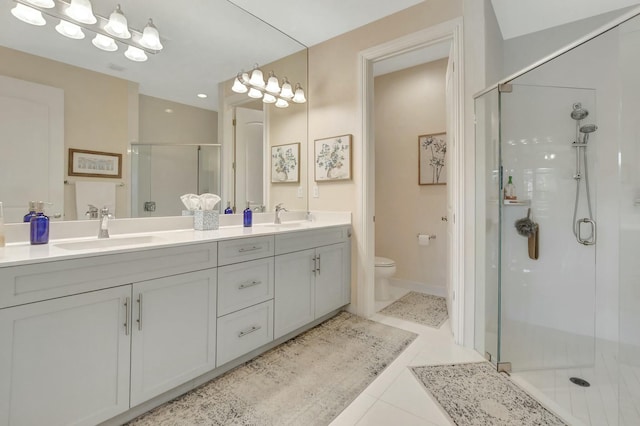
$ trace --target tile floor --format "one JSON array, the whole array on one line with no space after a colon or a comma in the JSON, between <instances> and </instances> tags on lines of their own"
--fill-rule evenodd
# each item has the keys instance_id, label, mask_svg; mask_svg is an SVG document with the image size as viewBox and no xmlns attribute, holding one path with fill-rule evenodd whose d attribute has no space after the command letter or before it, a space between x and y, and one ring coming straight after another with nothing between
<instances>
[{"instance_id":1,"label":"tile floor","mask_svg":"<svg viewBox=\"0 0 640 426\"><path fill-rule=\"evenodd\" d=\"M429 426L448 426L452 424L436 402L413 376L407 367L417 365L438 364L483 361L482 357L473 350L456 345L453 341L448 320L438 329L431 328L399 319L376 314L370 319L419 334L416 340L332 422L330 426L377 426L399 425L406 426L416 425Z\"/></svg>"}]
</instances>

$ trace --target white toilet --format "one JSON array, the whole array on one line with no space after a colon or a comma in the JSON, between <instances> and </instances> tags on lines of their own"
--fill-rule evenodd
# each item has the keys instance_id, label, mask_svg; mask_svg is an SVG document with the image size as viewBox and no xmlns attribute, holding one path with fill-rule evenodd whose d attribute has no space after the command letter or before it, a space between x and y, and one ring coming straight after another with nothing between
<instances>
[{"instance_id":1,"label":"white toilet","mask_svg":"<svg viewBox=\"0 0 640 426\"><path fill-rule=\"evenodd\" d=\"M391 297L389 279L396 274L396 266L395 261L384 257L375 256L375 299L381 301L390 300Z\"/></svg>"}]
</instances>

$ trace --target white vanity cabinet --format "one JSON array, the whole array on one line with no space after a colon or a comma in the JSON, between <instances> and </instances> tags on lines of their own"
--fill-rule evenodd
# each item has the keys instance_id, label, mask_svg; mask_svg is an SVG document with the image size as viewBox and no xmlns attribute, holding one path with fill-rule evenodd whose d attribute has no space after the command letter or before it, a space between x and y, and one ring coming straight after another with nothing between
<instances>
[{"instance_id":1,"label":"white vanity cabinet","mask_svg":"<svg viewBox=\"0 0 640 426\"><path fill-rule=\"evenodd\" d=\"M0 425L94 425L129 409L130 320L131 286L126 285L113 288L28 304L0 310Z\"/></svg>"},{"instance_id":2,"label":"white vanity cabinet","mask_svg":"<svg viewBox=\"0 0 640 426\"><path fill-rule=\"evenodd\" d=\"M322 230L307 231L280 235L276 235L275 284L274 338L278 338L291 332L320 317L349 303L350 299L350 234L347 226Z\"/></svg>"},{"instance_id":3,"label":"white vanity cabinet","mask_svg":"<svg viewBox=\"0 0 640 426\"><path fill-rule=\"evenodd\" d=\"M131 387L131 406L134 406L215 368L216 342L216 268L136 283L133 284L132 310Z\"/></svg>"},{"instance_id":4,"label":"white vanity cabinet","mask_svg":"<svg viewBox=\"0 0 640 426\"><path fill-rule=\"evenodd\" d=\"M219 247L219 262L221 266L218 271L219 285L218 289L217 352L217 366L223 365L230 361L264 345L270 343L273 339L274 257L274 236L261 236L220 242Z\"/></svg>"}]
</instances>

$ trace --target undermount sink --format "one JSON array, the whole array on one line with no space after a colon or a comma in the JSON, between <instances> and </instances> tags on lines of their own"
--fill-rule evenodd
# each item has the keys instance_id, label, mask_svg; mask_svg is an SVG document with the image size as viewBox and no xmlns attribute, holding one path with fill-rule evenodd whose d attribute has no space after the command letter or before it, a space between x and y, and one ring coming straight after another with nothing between
<instances>
[{"instance_id":1,"label":"undermount sink","mask_svg":"<svg viewBox=\"0 0 640 426\"><path fill-rule=\"evenodd\" d=\"M289 228L294 228L299 227L301 226L303 222L283 222L285 223L277 224L271 223L261 224L260 226L270 227L282 229Z\"/></svg>"},{"instance_id":2,"label":"undermount sink","mask_svg":"<svg viewBox=\"0 0 640 426\"><path fill-rule=\"evenodd\" d=\"M135 245L159 242L163 241L163 239L155 236L136 236L134 237L114 237L110 238L89 240L54 244L57 247L68 250L81 250L103 248L112 248Z\"/></svg>"}]
</instances>

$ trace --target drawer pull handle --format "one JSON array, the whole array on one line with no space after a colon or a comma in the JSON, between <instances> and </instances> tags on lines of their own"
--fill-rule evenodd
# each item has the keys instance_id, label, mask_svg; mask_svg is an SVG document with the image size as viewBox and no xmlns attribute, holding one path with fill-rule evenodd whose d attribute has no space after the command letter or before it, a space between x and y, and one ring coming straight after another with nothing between
<instances>
[{"instance_id":1,"label":"drawer pull handle","mask_svg":"<svg viewBox=\"0 0 640 426\"><path fill-rule=\"evenodd\" d=\"M261 284L261 281L257 281L253 280L255 281L250 281L240 284L238 288L240 290L248 288Z\"/></svg>"},{"instance_id":2,"label":"drawer pull handle","mask_svg":"<svg viewBox=\"0 0 640 426\"><path fill-rule=\"evenodd\" d=\"M129 335L130 312L129 304L130 302L130 297L126 297L124 302L125 316L124 329L125 327L125 335Z\"/></svg>"},{"instance_id":3,"label":"drawer pull handle","mask_svg":"<svg viewBox=\"0 0 640 426\"><path fill-rule=\"evenodd\" d=\"M262 247L260 246L253 246L249 248L241 248L237 251L240 253L248 252L262 249Z\"/></svg>"},{"instance_id":4,"label":"drawer pull handle","mask_svg":"<svg viewBox=\"0 0 640 426\"><path fill-rule=\"evenodd\" d=\"M141 331L142 329L142 294L141 292L138 296L137 302L138 304L138 317L137 321L138 325L138 330Z\"/></svg>"},{"instance_id":5,"label":"drawer pull handle","mask_svg":"<svg viewBox=\"0 0 640 426\"><path fill-rule=\"evenodd\" d=\"M259 326L253 326L247 330L242 331L238 333L238 337L241 338L245 336L261 329L263 327Z\"/></svg>"}]
</instances>

